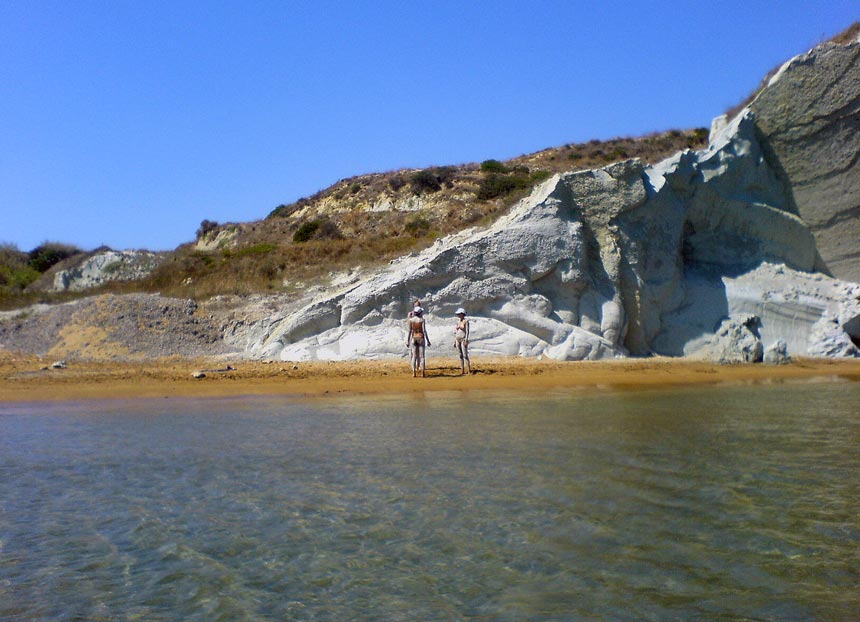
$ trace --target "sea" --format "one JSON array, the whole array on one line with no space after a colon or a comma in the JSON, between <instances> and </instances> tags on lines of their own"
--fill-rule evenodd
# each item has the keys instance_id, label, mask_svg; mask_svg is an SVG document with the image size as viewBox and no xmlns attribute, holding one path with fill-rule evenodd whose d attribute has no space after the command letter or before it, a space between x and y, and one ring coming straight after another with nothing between
<instances>
[{"instance_id":1,"label":"sea","mask_svg":"<svg viewBox=\"0 0 860 622\"><path fill-rule=\"evenodd\" d=\"M0 404L0 620L7 622L76 621L640 621L843 621L860 619L860 383L825 377L811 381L633 390L608 387L529 393L468 391L326 398L277 397L183 398Z\"/></svg>"}]
</instances>

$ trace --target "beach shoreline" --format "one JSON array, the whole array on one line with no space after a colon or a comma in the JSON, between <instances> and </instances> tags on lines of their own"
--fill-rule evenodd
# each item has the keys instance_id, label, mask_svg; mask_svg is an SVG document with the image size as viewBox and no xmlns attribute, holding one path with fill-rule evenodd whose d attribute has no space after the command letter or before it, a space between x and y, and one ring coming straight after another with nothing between
<instances>
[{"instance_id":1,"label":"beach shoreline","mask_svg":"<svg viewBox=\"0 0 860 622\"><path fill-rule=\"evenodd\" d=\"M674 358L619 359L602 361L564 362L513 357L474 358L474 374L461 376L457 358L428 359L427 378L413 378L406 360L326 361L301 362L174 358L138 361L65 361L66 367L54 368L52 360L0 351L0 403L15 402L132 398L195 397L221 397L251 395L278 395L315 396L412 393L434 391L541 391L579 387L606 388L642 388L734 383L766 383L796 380L837 379L860 381L860 359L796 359L785 365L743 364L728 365Z\"/></svg>"}]
</instances>

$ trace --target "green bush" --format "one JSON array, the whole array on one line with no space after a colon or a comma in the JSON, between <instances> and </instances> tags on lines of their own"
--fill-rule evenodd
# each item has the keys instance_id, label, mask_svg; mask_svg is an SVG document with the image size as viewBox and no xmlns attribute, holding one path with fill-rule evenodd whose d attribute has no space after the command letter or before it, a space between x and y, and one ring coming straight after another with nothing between
<instances>
[{"instance_id":1,"label":"green bush","mask_svg":"<svg viewBox=\"0 0 860 622\"><path fill-rule=\"evenodd\" d=\"M629 157L629 153L621 147L614 147L607 155L606 153L605 159L608 161L615 161L627 159Z\"/></svg>"},{"instance_id":2,"label":"green bush","mask_svg":"<svg viewBox=\"0 0 860 622\"><path fill-rule=\"evenodd\" d=\"M275 208L266 218L273 218L277 217L284 218L288 217L311 202L310 198L301 198L292 204L282 204Z\"/></svg>"},{"instance_id":3,"label":"green bush","mask_svg":"<svg viewBox=\"0 0 860 622\"><path fill-rule=\"evenodd\" d=\"M504 174L508 172L508 169L499 161L494 159L490 159L482 162L480 167L482 172L489 173L497 173Z\"/></svg>"},{"instance_id":4,"label":"green bush","mask_svg":"<svg viewBox=\"0 0 860 622\"><path fill-rule=\"evenodd\" d=\"M700 128L694 128L694 135L696 140L704 142L708 139L710 132L709 128Z\"/></svg>"},{"instance_id":5,"label":"green bush","mask_svg":"<svg viewBox=\"0 0 860 622\"><path fill-rule=\"evenodd\" d=\"M527 185L521 177L498 174L490 174L482 180L477 193L478 200L487 200L500 197L508 194L520 187Z\"/></svg>"},{"instance_id":6,"label":"green bush","mask_svg":"<svg viewBox=\"0 0 860 622\"><path fill-rule=\"evenodd\" d=\"M530 178L532 182L536 184L544 181L548 179L552 176L552 172L547 170L539 170L531 174Z\"/></svg>"},{"instance_id":7,"label":"green bush","mask_svg":"<svg viewBox=\"0 0 860 622\"><path fill-rule=\"evenodd\" d=\"M552 175L551 171L540 170L530 173L528 168L524 166L517 166L510 170L509 174L492 173L484 177L479 186L476 195L479 200L489 200L504 196L516 191L530 188L536 184L547 179Z\"/></svg>"},{"instance_id":8,"label":"green bush","mask_svg":"<svg viewBox=\"0 0 860 622\"><path fill-rule=\"evenodd\" d=\"M29 285L39 278L41 273L28 265L16 267L4 266L0 266L0 287L18 292L22 291Z\"/></svg>"},{"instance_id":9,"label":"green bush","mask_svg":"<svg viewBox=\"0 0 860 622\"><path fill-rule=\"evenodd\" d=\"M200 251L195 251L190 255L195 259L200 261L207 267L212 265L215 261L213 257L208 253Z\"/></svg>"},{"instance_id":10,"label":"green bush","mask_svg":"<svg viewBox=\"0 0 860 622\"><path fill-rule=\"evenodd\" d=\"M293 241L299 243L306 242L314 238L337 239L343 239L343 236L335 223L327 217L323 217L318 219L304 223L298 228L293 237Z\"/></svg>"},{"instance_id":11,"label":"green bush","mask_svg":"<svg viewBox=\"0 0 860 622\"><path fill-rule=\"evenodd\" d=\"M410 179L411 185L411 189L414 194L431 193L440 191L443 185L449 188L453 187L453 183L456 177L457 171L456 167L448 166L444 167L435 167L415 172Z\"/></svg>"},{"instance_id":12,"label":"green bush","mask_svg":"<svg viewBox=\"0 0 860 622\"><path fill-rule=\"evenodd\" d=\"M301 243L309 241L314 235L320 227L320 222L315 220L313 221L309 221L302 224L295 233L292 240L297 243Z\"/></svg>"},{"instance_id":13,"label":"green bush","mask_svg":"<svg viewBox=\"0 0 860 622\"><path fill-rule=\"evenodd\" d=\"M120 260L109 263L102 268L102 272L105 274L113 274L118 272L123 268L124 262Z\"/></svg>"},{"instance_id":14,"label":"green bush","mask_svg":"<svg viewBox=\"0 0 860 622\"><path fill-rule=\"evenodd\" d=\"M83 251L75 247L67 245L55 243L45 243L35 248L28 253L28 262L31 268L43 274L54 265L67 258L78 254Z\"/></svg>"},{"instance_id":15,"label":"green bush","mask_svg":"<svg viewBox=\"0 0 860 622\"><path fill-rule=\"evenodd\" d=\"M441 183L435 174L429 168L415 173L411 176L411 189L414 194L433 193L441 190Z\"/></svg>"},{"instance_id":16,"label":"green bush","mask_svg":"<svg viewBox=\"0 0 860 622\"><path fill-rule=\"evenodd\" d=\"M457 175L457 168L453 166L446 166L444 167L434 167L432 170L441 184L448 188L452 188L454 184L453 183Z\"/></svg>"},{"instance_id":17,"label":"green bush","mask_svg":"<svg viewBox=\"0 0 860 622\"><path fill-rule=\"evenodd\" d=\"M266 218L281 217L286 217L290 215L292 206L291 204L280 204L273 210L269 214Z\"/></svg>"}]
</instances>

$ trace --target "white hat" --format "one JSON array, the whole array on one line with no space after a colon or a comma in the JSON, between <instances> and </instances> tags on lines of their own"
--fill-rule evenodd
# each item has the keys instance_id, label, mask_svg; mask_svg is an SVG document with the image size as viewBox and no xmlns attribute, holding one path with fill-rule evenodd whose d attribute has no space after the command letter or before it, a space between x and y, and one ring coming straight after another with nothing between
<instances>
[{"instance_id":1,"label":"white hat","mask_svg":"<svg viewBox=\"0 0 860 622\"><path fill-rule=\"evenodd\" d=\"M413 310L414 313L423 313L424 309L420 306L415 306Z\"/></svg>"},{"instance_id":2,"label":"white hat","mask_svg":"<svg viewBox=\"0 0 860 622\"><path fill-rule=\"evenodd\" d=\"M455 315L459 315L461 314L465 315L466 313L465 309L464 309L461 307L456 310Z\"/></svg>"}]
</instances>

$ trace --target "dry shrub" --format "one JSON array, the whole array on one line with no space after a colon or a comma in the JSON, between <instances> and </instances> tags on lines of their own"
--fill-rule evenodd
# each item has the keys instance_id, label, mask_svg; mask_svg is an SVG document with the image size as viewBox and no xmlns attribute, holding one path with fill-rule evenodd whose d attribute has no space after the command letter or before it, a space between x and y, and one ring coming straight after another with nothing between
<instances>
[{"instance_id":1,"label":"dry shrub","mask_svg":"<svg viewBox=\"0 0 860 622\"><path fill-rule=\"evenodd\" d=\"M841 32L829 39L829 42L842 45L846 45L858 40L858 36L860 36L860 22L854 22L847 28Z\"/></svg>"}]
</instances>

